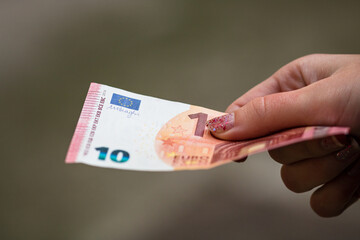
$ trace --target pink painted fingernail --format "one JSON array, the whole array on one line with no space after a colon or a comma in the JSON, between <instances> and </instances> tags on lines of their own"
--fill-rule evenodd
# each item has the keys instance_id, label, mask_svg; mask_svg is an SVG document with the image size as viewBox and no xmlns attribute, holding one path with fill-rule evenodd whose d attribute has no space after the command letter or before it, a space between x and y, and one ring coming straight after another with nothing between
<instances>
[{"instance_id":1,"label":"pink painted fingernail","mask_svg":"<svg viewBox=\"0 0 360 240\"><path fill-rule=\"evenodd\" d=\"M359 144L357 142L354 138L349 137L348 140L350 144L349 144L342 150L336 154L336 158L339 160L343 161L351 159L353 159L354 156L359 154L360 150Z\"/></svg>"},{"instance_id":2,"label":"pink painted fingernail","mask_svg":"<svg viewBox=\"0 0 360 240\"><path fill-rule=\"evenodd\" d=\"M206 125L211 132L215 132L217 133L224 132L234 127L234 113L230 113L232 114L227 114L222 116L216 117L207 121L206 124Z\"/></svg>"},{"instance_id":3,"label":"pink painted fingernail","mask_svg":"<svg viewBox=\"0 0 360 240\"><path fill-rule=\"evenodd\" d=\"M336 158L341 161L343 161L349 159L356 154L357 151L355 149L352 145L348 145L347 147L336 154Z\"/></svg>"}]
</instances>

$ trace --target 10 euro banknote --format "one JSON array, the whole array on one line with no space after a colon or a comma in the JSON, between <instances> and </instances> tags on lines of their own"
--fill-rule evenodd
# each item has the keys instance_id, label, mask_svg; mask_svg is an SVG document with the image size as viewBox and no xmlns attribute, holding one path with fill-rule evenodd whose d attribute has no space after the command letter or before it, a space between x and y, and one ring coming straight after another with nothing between
<instances>
[{"instance_id":1,"label":"10 euro banknote","mask_svg":"<svg viewBox=\"0 0 360 240\"><path fill-rule=\"evenodd\" d=\"M226 141L214 138L204 124L207 120L225 114L220 112L197 106L155 98L138 94L96 83L91 84L66 157L66 163L82 163L96 166L129 170L152 171L163 171L207 169L240 159L252 154L312 139L344 134L348 134L349 129L345 127L305 127L288 130L264 137L245 141Z\"/></svg>"}]
</instances>

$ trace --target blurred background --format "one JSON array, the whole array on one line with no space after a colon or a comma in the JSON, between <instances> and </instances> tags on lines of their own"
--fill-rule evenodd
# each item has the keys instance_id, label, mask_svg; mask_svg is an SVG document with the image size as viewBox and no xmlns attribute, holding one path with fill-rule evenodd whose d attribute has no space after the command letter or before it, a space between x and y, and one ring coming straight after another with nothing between
<instances>
[{"instance_id":1,"label":"blurred background","mask_svg":"<svg viewBox=\"0 0 360 240\"><path fill-rule=\"evenodd\" d=\"M123 0L119 1L75 0L19 1L1 0L0 5L0 64L1 148L2 158L0 180L1 187L0 210L0 239L147 239L151 240L174 239L355 239L359 234L360 204L356 204L338 218L321 219L309 207L309 194L296 194L288 191L281 181L279 172L280 166L264 154L255 155L242 164L231 163L208 171L188 171L168 173L154 173L103 169L79 164L65 165L64 161L90 82L96 82L151 96L198 105L222 111L235 99L266 78L289 61L310 53L360 53L360 1L279 1Z\"/></svg>"}]
</instances>

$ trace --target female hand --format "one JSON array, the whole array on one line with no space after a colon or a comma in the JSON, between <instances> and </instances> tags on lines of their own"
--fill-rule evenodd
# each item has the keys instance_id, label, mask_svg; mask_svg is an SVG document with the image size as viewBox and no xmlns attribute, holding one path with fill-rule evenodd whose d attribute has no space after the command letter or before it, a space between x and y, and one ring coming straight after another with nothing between
<instances>
[{"instance_id":1,"label":"female hand","mask_svg":"<svg viewBox=\"0 0 360 240\"><path fill-rule=\"evenodd\" d=\"M314 211L321 216L326 217L336 216L340 214L360 197L360 147L355 139L360 136L360 55L335 55L315 54L300 58L284 66L268 79L256 86L231 104L226 111L230 114L223 117L213 119L208 122L209 128L216 137L228 140L240 140L259 137L284 129L302 126L349 126L352 137L338 136L300 143L270 151L270 157L282 164L281 174L284 184L291 190L295 192L304 192L320 186L312 195L310 203Z\"/></svg>"}]
</instances>

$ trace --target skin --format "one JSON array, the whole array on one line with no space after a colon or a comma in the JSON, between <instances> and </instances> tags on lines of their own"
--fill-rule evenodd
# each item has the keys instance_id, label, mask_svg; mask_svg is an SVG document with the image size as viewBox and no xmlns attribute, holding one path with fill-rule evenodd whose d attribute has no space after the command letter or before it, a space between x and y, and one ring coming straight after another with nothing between
<instances>
[{"instance_id":1,"label":"skin","mask_svg":"<svg viewBox=\"0 0 360 240\"><path fill-rule=\"evenodd\" d=\"M323 217L331 217L339 215L348 207L359 199L360 193L360 173L349 175L349 170L360 168L360 147L355 139L360 139L360 55L339 55L313 54L294 60L280 69L269 78L253 88L233 102L226 111L235 115L234 127L224 132L212 133L219 138L229 140L240 140L259 137L284 129L302 126L350 126L352 138L330 138L326 139L328 143L332 141L343 143L324 145L324 139L310 141L293 145L270 151L270 156L276 161L282 164L281 174L284 184L292 191L299 193L318 187L313 193L310 200L311 207L317 214ZM351 154L344 160L340 160L335 156L347 146L351 146Z\"/></svg>"}]
</instances>

